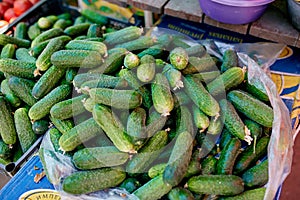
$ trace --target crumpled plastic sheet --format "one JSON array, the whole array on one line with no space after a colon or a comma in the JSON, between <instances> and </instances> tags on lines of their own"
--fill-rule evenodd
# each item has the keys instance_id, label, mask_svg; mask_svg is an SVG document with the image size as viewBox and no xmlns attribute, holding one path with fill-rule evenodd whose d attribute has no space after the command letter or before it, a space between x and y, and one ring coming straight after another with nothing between
<instances>
[{"instance_id":1,"label":"crumpled plastic sheet","mask_svg":"<svg viewBox=\"0 0 300 200\"><path fill-rule=\"evenodd\" d=\"M252 43L226 44L218 41L206 40L195 41L188 38L185 40L192 45L199 43L204 45L208 53L222 60L222 55L226 49L231 48L235 49L238 53L239 58L242 65L247 67L248 71L248 78L250 83L253 81L258 81L262 82L266 89L272 106L274 111L274 118L271 137L268 148L269 170L269 180L265 187L267 188L264 200L274 199L278 190L285 179L290 172L292 161L294 139L298 132L293 131L288 110L278 93L275 85L269 75L269 66L273 64L285 45L273 43ZM82 195L73 195L65 193L62 189L62 179L77 170L74 166L69 156L56 152L55 151L50 141L49 134L46 134L41 145L46 151L51 151L55 154L56 158L45 153L46 166L42 166L47 169L47 170L56 190L61 193L62 199L83 200L100 200L104 199L111 200L125 199L129 198L134 200L138 198L122 189L114 188L88 194ZM174 34L179 34L179 33L169 30L154 28L151 35L157 36L166 32ZM124 199L124 193L128 197Z\"/></svg>"}]
</instances>

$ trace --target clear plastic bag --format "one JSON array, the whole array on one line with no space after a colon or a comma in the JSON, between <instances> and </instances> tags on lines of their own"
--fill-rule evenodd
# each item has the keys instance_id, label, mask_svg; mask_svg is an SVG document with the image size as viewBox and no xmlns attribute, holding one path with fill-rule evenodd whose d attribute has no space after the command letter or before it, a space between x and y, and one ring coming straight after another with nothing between
<instances>
[{"instance_id":1,"label":"clear plastic bag","mask_svg":"<svg viewBox=\"0 0 300 200\"><path fill-rule=\"evenodd\" d=\"M265 199L273 199L276 197L276 193L287 176L290 172L292 162L293 148L294 139L298 132L293 131L288 109L287 108L277 92L276 86L269 76L269 66L273 64L285 45L272 43L231 44L226 44L221 42L209 40L197 41L190 40L189 38L185 37L187 43L193 45L199 43L204 45L208 53L222 60L222 55L226 49L231 48L235 49L238 53L239 61L242 65L247 67L248 71L248 82L257 81L262 82L266 89L272 106L274 111L274 118L271 137L268 148L269 170L269 180L265 187L267 188L266 192ZM93 200L100 199L124 199L124 195L133 199L137 199L134 195L130 195L128 192L116 188L84 195L73 196L62 191L61 180L68 175L77 170L74 166L69 156L56 152L55 151L52 145L48 134L47 133L41 145L44 150L52 152L51 157L48 153L44 153L46 164L44 167L47 170L51 180L56 190L60 191L63 199L89 199ZM179 34L172 31L154 28L151 35L158 36L164 33ZM54 153L56 158L52 158Z\"/></svg>"}]
</instances>

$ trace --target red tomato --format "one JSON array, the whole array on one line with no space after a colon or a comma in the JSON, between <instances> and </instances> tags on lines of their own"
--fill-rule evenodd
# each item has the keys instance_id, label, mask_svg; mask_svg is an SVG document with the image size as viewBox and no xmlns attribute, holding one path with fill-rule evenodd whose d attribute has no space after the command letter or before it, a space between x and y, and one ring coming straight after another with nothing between
<instances>
[{"instance_id":1,"label":"red tomato","mask_svg":"<svg viewBox=\"0 0 300 200\"><path fill-rule=\"evenodd\" d=\"M6 10L10 8L10 5L4 2L0 2L0 14L1 18L2 18Z\"/></svg>"},{"instance_id":2,"label":"red tomato","mask_svg":"<svg viewBox=\"0 0 300 200\"><path fill-rule=\"evenodd\" d=\"M11 5L12 6L14 2L14 0L2 0L2 2L5 2Z\"/></svg>"},{"instance_id":3,"label":"red tomato","mask_svg":"<svg viewBox=\"0 0 300 200\"><path fill-rule=\"evenodd\" d=\"M33 5L37 3L38 2L40 1L38 0L29 0Z\"/></svg>"},{"instance_id":4,"label":"red tomato","mask_svg":"<svg viewBox=\"0 0 300 200\"><path fill-rule=\"evenodd\" d=\"M10 8L6 10L4 14L4 19L9 22L12 17L17 17L15 13L13 8Z\"/></svg>"},{"instance_id":5,"label":"red tomato","mask_svg":"<svg viewBox=\"0 0 300 200\"><path fill-rule=\"evenodd\" d=\"M32 8L32 3L28 0L16 0L13 5L13 8L16 15L19 16L29 9L31 6Z\"/></svg>"}]
</instances>

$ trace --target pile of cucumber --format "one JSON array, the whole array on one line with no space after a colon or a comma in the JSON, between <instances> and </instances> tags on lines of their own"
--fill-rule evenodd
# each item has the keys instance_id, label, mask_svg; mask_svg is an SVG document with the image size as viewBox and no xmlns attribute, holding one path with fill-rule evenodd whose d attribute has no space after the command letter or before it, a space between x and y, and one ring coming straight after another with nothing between
<instances>
[{"instance_id":1,"label":"pile of cucumber","mask_svg":"<svg viewBox=\"0 0 300 200\"><path fill-rule=\"evenodd\" d=\"M75 195L90 193L112 187L120 187L135 195L140 199L263 199L265 192L264 186L268 181L268 162L266 158L273 120L273 112L266 90L261 82L249 83L247 79L247 69L239 64L237 53L232 49L225 50L222 60L210 54L202 44L190 45L181 35L162 34L154 37L143 34L143 28L131 26L118 30L106 28L109 22L106 18L86 8L74 21L69 14L53 15L41 18L34 24L29 26L22 22L18 24L13 36L0 35L1 52L0 65L1 76L0 119L1 148L0 153L1 162L8 162L15 158L19 145L24 153L37 137L48 130L55 152L40 147L39 153L42 163L46 166L45 154L55 157L57 152L71 158L74 165L78 170L60 181L65 192ZM45 166L46 175L50 182L55 182Z\"/></svg>"}]
</instances>

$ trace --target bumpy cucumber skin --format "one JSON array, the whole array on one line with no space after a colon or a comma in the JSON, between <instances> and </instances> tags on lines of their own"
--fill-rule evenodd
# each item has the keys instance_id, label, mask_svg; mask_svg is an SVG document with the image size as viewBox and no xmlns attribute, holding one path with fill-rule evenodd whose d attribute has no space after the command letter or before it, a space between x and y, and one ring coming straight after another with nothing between
<instances>
[{"instance_id":1,"label":"bumpy cucumber skin","mask_svg":"<svg viewBox=\"0 0 300 200\"><path fill-rule=\"evenodd\" d=\"M69 26L62 31L67 35L71 37L75 37L81 35L86 35L88 28L89 30L90 24L91 23L85 22L83 23L78 24L74 24L70 26Z\"/></svg>"},{"instance_id":2,"label":"bumpy cucumber skin","mask_svg":"<svg viewBox=\"0 0 300 200\"><path fill-rule=\"evenodd\" d=\"M223 61L221 67L221 72L224 72L233 67L237 67L238 65L238 59L237 52L233 49L229 49L225 51L223 55Z\"/></svg>"},{"instance_id":3,"label":"bumpy cucumber skin","mask_svg":"<svg viewBox=\"0 0 300 200\"><path fill-rule=\"evenodd\" d=\"M272 127L274 117L273 110L272 108L261 101L240 90L232 90L234 91L230 91L227 95L228 100L230 100L237 110L247 116L247 117L260 124L267 127Z\"/></svg>"},{"instance_id":4,"label":"bumpy cucumber skin","mask_svg":"<svg viewBox=\"0 0 300 200\"><path fill-rule=\"evenodd\" d=\"M2 48L0 58L12 58L10 59L14 58L16 49L15 45L11 44L7 44Z\"/></svg>"},{"instance_id":5,"label":"bumpy cucumber skin","mask_svg":"<svg viewBox=\"0 0 300 200\"><path fill-rule=\"evenodd\" d=\"M155 63L155 59L151 56L153 58L152 62L142 63L142 59L145 57L149 56L151 55L146 55L141 59L141 63L137 68L137 73L136 71L137 77L141 82L147 83L151 81L152 81L155 76L156 67Z\"/></svg>"},{"instance_id":6,"label":"bumpy cucumber skin","mask_svg":"<svg viewBox=\"0 0 300 200\"><path fill-rule=\"evenodd\" d=\"M6 58L7 59L0 59L0 70L11 75L23 78L34 79L34 72L36 68L36 67L35 63L24 61Z\"/></svg>"},{"instance_id":7,"label":"bumpy cucumber skin","mask_svg":"<svg viewBox=\"0 0 300 200\"><path fill-rule=\"evenodd\" d=\"M225 197L221 197L218 199L223 200L243 200L250 199L263 200L265 195L266 188L264 187L260 187L262 188L259 188L248 190L245 191L240 194L233 196Z\"/></svg>"},{"instance_id":8,"label":"bumpy cucumber skin","mask_svg":"<svg viewBox=\"0 0 300 200\"><path fill-rule=\"evenodd\" d=\"M220 107L218 103L209 93L204 87L201 82L200 82L196 80L192 77L190 76L186 76L183 80L185 88L187 93L195 104L206 114L209 116L214 116L219 115L220 109Z\"/></svg>"},{"instance_id":9,"label":"bumpy cucumber skin","mask_svg":"<svg viewBox=\"0 0 300 200\"><path fill-rule=\"evenodd\" d=\"M166 166L167 166L167 163L159 163L161 164L157 164L149 168L148 172L148 176L151 178L153 178L159 175L162 175L164 171Z\"/></svg>"},{"instance_id":10,"label":"bumpy cucumber skin","mask_svg":"<svg viewBox=\"0 0 300 200\"><path fill-rule=\"evenodd\" d=\"M112 146L106 146L108 147L103 147L85 148L78 151L73 154L72 160L76 167L83 170L90 169L95 169L99 168L116 166L124 164L129 158L129 154L122 152L119 151L116 147Z\"/></svg>"},{"instance_id":11,"label":"bumpy cucumber skin","mask_svg":"<svg viewBox=\"0 0 300 200\"><path fill-rule=\"evenodd\" d=\"M232 174L232 172L234 165L235 161L237 157L240 152L241 144L240 140L237 138L232 138L232 139L224 148L221 152L220 157L217 163L217 174Z\"/></svg>"},{"instance_id":12,"label":"bumpy cucumber skin","mask_svg":"<svg viewBox=\"0 0 300 200\"><path fill-rule=\"evenodd\" d=\"M14 44L18 46L19 47L23 47L27 48L30 47L30 42L29 40L17 38L9 36L5 34L0 34L0 44L1 46L5 46L7 44Z\"/></svg>"},{"instance_id":13,"label":"bumpy cucumber skin","mask_svg":"<svg viewBox=\"0 0 300 200\"><path fill-rule=\"evenodd\" d=\"M154 81L151 85L152 98L154 107L155 108L157 112L161 113L161 114L166 116L170 114L174 107L174 100L170 90L170 87L168 81L166 77L160 73L157 73Z\"/></svg>"},{"instance_id":14,"label":"bumpy cucumber skin","mask_svg":"<svg viewBox=\"0 0 300 200\"><path fill-rule=\"evenodd\" d=\"M126 171L132 174L141 173L145 172L152 163L159 155L162 152L163 148L167 143L168 138L167 137L167 132L165 131L158 131L154 136L150 138L138 152L131 160L129 160L126 166Z\"/></svg>"},{"instance_id":15,"label":"bumpy cucumber skin","mask_svg":"<svg viewBox=\"0 0 300 200\"><path fill-rule=\"evenodd\" d=\"M130 26L123 29L110 33L104 34L104 43L111 46L131 41L137 39L142 35L143 31L143 29L135 26Z\"/></svg>"},{"instance_id":16,"label":"bumpy cucumber skin","mask_svg":"<svg viewBox=\"0 0 300 200\"><path fill-rule=\"evenodd\" d=\"M107 168L103 168L101 169L91 170L81 171L75 172L69 176L67 176L64 180L62 184L62 189L66 192L72 194L84 194L97 191L108 188L117 186L118 185L124 180L125 180L126 176L125 172L119 169Z\"/></svg>"},{"instance_id":17,"label":"bumpy cucumber skin","mask_svg":"<svg viewBox=\"0 0 300 200\"><path fill-rule=\"evenodd\" d=\"M213 156L209 156L205 158L201 163L201 173L202 175L206 175L215 174L216 170L216 168L218 160Z\"/></svg>"},{"instance_id":18,"label":"bumpy cucumber skin","mask_svg":"<svg viewBox=\"0 0 300 200\"><path fill-rule=\"evenodd\" d=\"M8 102L14 107L19 107L21 104L21 99L19 97L15 95L13 91L9 88L8 79L4 79L1 83L1 91L4 95Z\"/></svg>"},{"instance_id":19,"label":"bumpy cucumber skin","mask_svg":"<svg viewBox=\"0 0 300 200\"><path fill-rule=\"evenodd\" d=\"M88 50L95 51L99 52L102 56L107 56L107 48L105 44L101 42L90 41L80 40L71 40L66 44L65 48L71 50Z\"/></svg>"},{"instance_id":20,"label":"bumpy cucumber skin","mask_svg":"<svg viewBox=\"0 0 300 200\"><path fill-rule=\"evenodd\" d=\"M36 62L36 58L31 55L30 54L28 49L24 48L18 48L15 53L15 56L17 60L28 61L26 62L31 62L35 63Z\"/></svg>"},{"instance_id":21,"label":"bumpy cucumber skin","mask_svg":"<svg viewBox=\"0 0 300 200\"><path fill-rule=\"evenodd\" d=\"M174 188L168 193L168 199L171 200L194 200L195 198L193 194L188 190L184 188L178 187Z\"/></svg>"},{"instance_id":22,"label":"bumpy cucumber skin","mask_svg":"<svg viewBox=\"0 0 300 200\"><path fill-rule=\"evenodd\" d=\"M104 25L108 23L108 18L91 9L87 8L86 8L82 10L81 11L81 15L85 17L87 19L95 23Z\"/></svg>"},{"instance_id":23,"label":"bumpy cucumber skin","mask_svg":"<svg viewBox=\"0 0 300 200\"><path fill-rule=\"evenodd\" d=\"M241 176L245 184L245 186L250 188L263 186L265 184L268 182L268 161L267 159L265 160L251 168L245 171Z\"/></svg>"},{"instance_id":24,"label":"bumpy cucumber skin","mask_svg":"<svg viewBox=\"0 0 300 200\"><path fill-rule=\"evenodd\" d=\"M163 72L161 72L165 75L169 82L170 86L174 91L183 87L182 76L181 72L172 66L173 65L168 64L163 68Z\"/></svg>"},{"instance_id":25,"label":"bumpy cucumber skin","mask_svg":"<svg viewBox=\"0 0 300 200\"><path fill-rule=\"evenodd\" d=\"M210 194L219 195L234 195L239 194L244 191L244 186L243 181L240 177L233 175L198 175L200 176L195 176L189 179L187 183L188 189L193 192L198 193Z\"/></svg>"},{"instance_id":26,"label":"bumpy cucumber skin","mask_svg":"<svg viewBox=\"0 0 300 200\"><path fill-rule=\"evenodd\" d=\"M47 133L45 132L49 129L49 125L50 125L48 120L40 119L42 120L38 120L32 123L32 129L36 135L41 135L45 133Z\"/></svg>"},{"instance_id":27,"label":"bumpy cucumber skin","mask_svg":"<svg viewBox=\"0 0 300 200\"><path fill-rule=\"evenodd\" d=\"M2 162L7 162L5 161L9 162L13 153L13 149L9 147L9 145L5 143L4 143L2 139L0 139L0 163L3 164L7 164Z\"/></svg>"},{"instance_id":28,"label":"bumpy cucumber skin","mask_svg":"<svg viewBox=\"0 0 300 200\"><path fill-rule=\"evenodd\" d=\"M160 175L155 177L133 192L133 194L139 198L141 200L155 200L159 199L170 191L173 188L169 185L164 183L162 176L163 175Z\"/></svg>"},{"instance_id":29,"label":"bumpy cucumber skin","mask_svg":"<svg viewBox=\"0 0 300 200\"><path fill-rule=\"evenodd\" d=\"M214 71L218 69L216 65L216 61L210 56L205 56L200 58L198 57L189 57L189 64L182 70L181 71L184 75L191 74L199 73L203 72Z\"/></svg>"},{"instance_id":30,"label":"bumpy cucumber skin","mask_svg":"<svg viewBox=\"0 0 300 200\"><path fill-rule=\"evenodd\" d=\"M27 39L27 30L28 28L26 23L24 22L19 22L16 26L14 33L14 37L21 39Z\"/></svg>"},{"instance_id":31,"label":"bumpy cucumber skin","mask_svg":"<svg viewBox=\"0 0 300 200\"><path fill-rule=\"evenodd\" d=\"M126 133L125 129L118 118L117 117L109 108L103 105L97 104L96 104L93 109L93 117L97 123L111 140L118 149L123 152L135 152L135 148L133 144L131 142L130 136Z\"/></svg>"},{"instance_id":32,"label":"bumpy cucumber skin","mask_svg":"<svg viewBox=\"0 0 300 200\"><path fill-rule=\"evenodd\" d=\"M131 41L116 45L116 47L120 48L124 48L128 50L129 51L140 51L146 49L150 47L154 44L155 40L155 39L149 36L144 36L140 37L138 39L132 40Z\"/></svg>"},{"instance_id":33,"label":"bumpy cucumber skin","mask_svg":"<svg viewBox=\"0 0 300 200\"><path fill-rule=\"evenodd\" d=\"M49 29L43 32L34 38L31 43L31 48L35 47L37 45L42 42L47 40L58 36L63 35L63 30L58 28L51 28L53 29Z\"/></svg>"},{"instance_id":34,"label":"bumpy cucumber skin","mask_svg":"<svg viewBox=\"0 0 300 200\"><path fill-rule=\"evenodd\" d=\"M72 91L70 85L63 85L59 86L54 89L49 93L37 102L29 109L29 113L28 114L31 120L38 120L48 115L50 112L51 107L58 102L62 101L70 95Z\"/></svg>"},{"instance_id":35,"label":"bumpy cucumber skin","mask_svg":"<svg viewBox=\"0 0 300 200\"><path fill-rule=\"evenodd\" d=\"M188 64L189 57L187 53L184 49L180 47L176 47L170 52L170 56L169 54L171 64L177 69L179 70L183 70Z\"/></svg>"},{"instance_id":36,"label":"bumpy cucumber skin","mask_svg":"<svg viewBox=\"0 0 300 200\"><path fill-rule=\"evenodd\" d=\"M12 115L10 106L6 100L5 97L1 96L0 97L0 120L1 124L0 129L0 134L3 141L7 144L15 144L17 140L17 134L14 123L13 115Z\"/></svg>"},{"instance_id":37,"label":"bumpy cucumber skin","mask_svg":"<svg viewBox=\"0 0 300 200\"><path fill-rule=\"evenodd\" d=\"M36 135L33 131L31 122L28 116L28 110L25 108L19 108L15 111L14 115L14 119L16 130L18 137L23 153L25 153L32 145L36 140L37 139Z\"/></svg>"},{"instance_id":38,"label":"bumpy cucumber skin","mask_svg":"<svg viewBox=\"0 0 300 200\"><path fill-rule=\"evenodd\" d=\"M40 36L41 30L38 25L37 22L33 24L28 27L28 29L27 34L30 40L34 40L39 34Z\"/></svg>"},{"instance_id":39,"label":"bumpy cucumber skin","mask_svg":"<svg viewBox=\"0 0 300 200\"><path fill-rule=\"evenodd\" d=\"M136 145L142 145L144 141L145 141L147 137L145 129L146 117L146 112L144 108L138 107L133 110L128 117L127 122L127 130L128 136L129 134L132 139L132 142Z\"/></svg>"}]
</instances>

